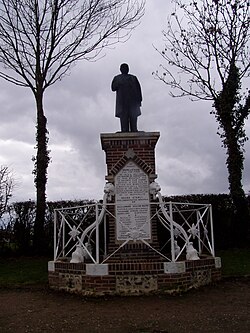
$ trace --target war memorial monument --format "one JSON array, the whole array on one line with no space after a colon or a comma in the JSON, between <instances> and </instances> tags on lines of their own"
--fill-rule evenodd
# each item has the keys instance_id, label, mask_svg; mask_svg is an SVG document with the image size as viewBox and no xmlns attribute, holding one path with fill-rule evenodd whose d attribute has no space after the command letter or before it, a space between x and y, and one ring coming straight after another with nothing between
<instances>
[{"instance_id":1,"label":"war memorial monument","mask_svg":"<svg viewBox=\"0 0 250 333\"><path fill-rule=\"evenodd\" d=\"M160 136L160 132L146 132L137 130L137 118L141 113L140 109L142 98L140 83L134 75L128 74L129 70L127 63L120 66L121 73L113 79L111 88L116 94L116 116L120 118L121 132L100 134L101 146L105 154L107 170L103 200L82 206L56 209L54 216L54 259L48 263L49 286L53 289L85 295L130 295L154 293L169 293L186 290L209 284L221 278L221 259L215 256L213 231L212 208L210 204L200 204L176 202L166 202L162 196L160 186L157 182L155 151Z\"/></svg>"}]
</instances>

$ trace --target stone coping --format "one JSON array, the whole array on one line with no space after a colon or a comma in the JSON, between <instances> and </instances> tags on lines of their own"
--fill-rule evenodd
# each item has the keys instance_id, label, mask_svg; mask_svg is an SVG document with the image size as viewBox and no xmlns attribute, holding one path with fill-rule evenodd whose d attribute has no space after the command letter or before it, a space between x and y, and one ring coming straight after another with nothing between
<instances>
[{"instance_id":1,"label":"stone coping","mask_svg":"<svg viewBox=\"0 0 250 333\"><path fill-rule=\"evenodd\" d=\"M141 139L159 138L160 136L160 132L157 131L153 132L149 132L140 131L136 132L124 132L106 133L101 133L100 135L101 139L108 139L110 140L115 139L113 140L122 139L120 140L129 139L136 139L143 138Z\"/></svg>"},{"instance_id":2,"label":"stone coping","mask_svg":"<svg viewBox=\"0 0 250 333\"><path fill-rule=\"evenodd\" d=\"M209 257L198 260L190 261L164 262L148 262L141 260L141 262L121 262L100 264L86 263L81 263L73 264L68 262L52 261L48 262L48 270L53 272L54 271L67 270L74 271L78 271L83 273L87 275L96 275L98 276L107 275L111 272L120 272L121 275L123 271L130 272L128 271L149 272L147 271L163 272L166 274L173 274L184 273L188 271L204 268L210 268L221 269L221 261L220 257Z\"/></svg>"}]
</instances>

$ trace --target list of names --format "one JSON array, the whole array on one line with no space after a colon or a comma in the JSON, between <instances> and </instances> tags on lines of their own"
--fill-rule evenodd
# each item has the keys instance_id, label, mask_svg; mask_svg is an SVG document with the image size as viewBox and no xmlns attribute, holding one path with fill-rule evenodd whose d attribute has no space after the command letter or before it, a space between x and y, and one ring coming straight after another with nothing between
<instances>
[{"instance_id":1,"label":"list of names","mask_svg":"<svg viewBox=\"0 0 250 333\"><path fill-rule=\"evenodd\" d=\"M117 240L140 239L150 239L151 237L150 217L149 198L149 181L148 176L141 168L131 161L124 166L116 176L115 181L116 203L116 220Z\"/></svg>"}]
</instances>

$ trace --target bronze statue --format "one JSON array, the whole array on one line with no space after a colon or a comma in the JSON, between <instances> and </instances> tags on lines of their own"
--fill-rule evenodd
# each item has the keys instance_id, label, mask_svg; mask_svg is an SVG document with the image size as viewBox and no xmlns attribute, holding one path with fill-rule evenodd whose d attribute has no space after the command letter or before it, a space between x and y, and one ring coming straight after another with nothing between
<instances>
[{"instance_id":1,"label":"bronze statue","mask_svg":"<svg viewBox=\"0 0 250 333\"><path fill-rule=\"evenodd\" d=\"M140 84L136 76L128 74L129 70L128 64L123 63L120 67L121 74L114 77L111 86L112 91L116 91L116 109L115 116L120 118L121 128L121 132L137 132L137 117L141 115L141 111L140 108L142 100L142 94Z\"/></svg>"}]
</instances>

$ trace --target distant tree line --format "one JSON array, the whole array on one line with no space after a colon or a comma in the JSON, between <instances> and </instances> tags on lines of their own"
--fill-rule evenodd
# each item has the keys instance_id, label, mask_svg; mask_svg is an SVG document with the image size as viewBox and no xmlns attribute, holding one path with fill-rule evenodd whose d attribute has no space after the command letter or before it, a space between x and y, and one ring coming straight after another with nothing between
<instances>
[{"instance_id":1,"label":"distant tree line","mask_svg":"<svg viewBox=\"0 0 250 333\"><path fill-rule=\"evenodd\" d=\"M0 256L24 255L31 256L35 253L33 250L35 214L36 210L36 206L34 201L28 201L24 202L18 202L11 204L6 212L0 219ZM210 194L208 195L199 194L195 195L188 195L165 197L165 201L183 202L207 204L212 204L214 229L215 249L225 249L235 247L234 231L233 226L233 222L235 218L235 210L233 202L230 196L226 194ZM53 233L54 215L54 209L65 207L74 207L92 203L95 201L87 200L82 200L78 201L67 201L47 202L46 209L44 230L45 236L45 243L41 253L52 258L53 254L53 241L54 237ZM250 196L248 196L248 207L250 210Z\"/></svg>"}]
</instances>

